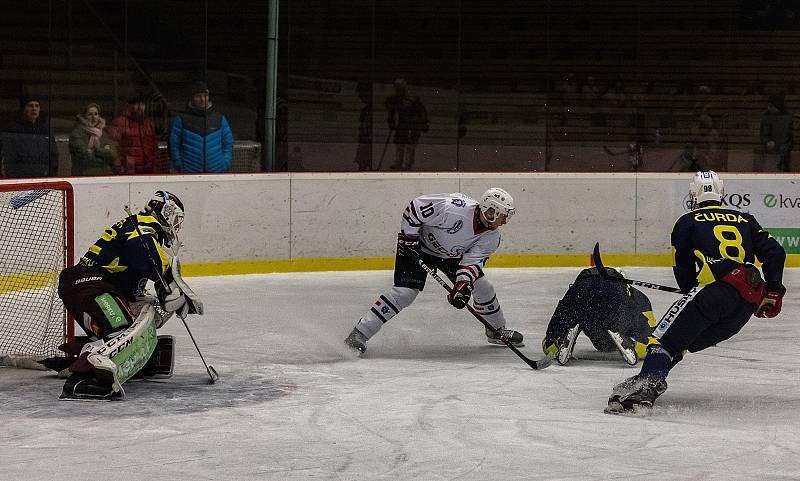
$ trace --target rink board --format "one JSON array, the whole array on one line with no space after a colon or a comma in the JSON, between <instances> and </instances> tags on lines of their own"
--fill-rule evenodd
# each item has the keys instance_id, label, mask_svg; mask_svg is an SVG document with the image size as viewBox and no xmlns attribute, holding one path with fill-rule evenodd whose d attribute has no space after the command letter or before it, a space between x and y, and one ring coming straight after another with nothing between
<instances>
[{"instance_id":1,"label":"rink board","mask_svg":"<svg viewBox=\"0 0 800 481\"><path fill-rule=\"evenodd\" d=\"M174 191L186 205L186 220L180 236L184 243L180 253L188 275L203 275L298 271L391 269L401 213L411 199L424 193L461 192L476 197L490 186L501 186L514 196L518 212L502 230L503 240L490 265L508 267L587 266L592 245L598 241L612 265L669 266L669 233L675 220L685 211L690 174L562 174L550 173L470 174L448 173L278 173L181 176L144 176L69 179L75 187L75 228L76 258L98 237L105 227L125 216L123 206L142 207L156 189ZM800 175L780 174L725 174L726 202L756 215L764 227L778 231L790 254L800 253L800 230L796 220L800 197L793 196ZM792 255L788 265L800 265Z\"/></svg>"}]
</instances>

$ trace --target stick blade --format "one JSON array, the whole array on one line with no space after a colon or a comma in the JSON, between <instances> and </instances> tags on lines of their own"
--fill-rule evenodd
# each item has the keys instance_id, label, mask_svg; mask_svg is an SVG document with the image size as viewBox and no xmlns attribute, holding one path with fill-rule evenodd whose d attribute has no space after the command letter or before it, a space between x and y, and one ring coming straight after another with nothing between
<instances>
[{"instance_id":1,"label":"stick blade","mask_svg":"<svg viewBox=\"0 0 800 481\"><path fill-rule=\"evenodd\" d=\"M553 361L552 355L547 355L539 360L533 361L532 360L532 364L529 364L533 369L538 370L544 369L551 365Z\"/></svg>"},{"instance_id":2,"label":"stick blade","mask_svg":"<svg viewBox=\"0 0 800 481\"><path fill-rule=\"evenodd\" d=\"M210 381L209 379L209 384L215 384L216 382L219 378L219 376L217 372L214 368L214 367L210 365L208 366L208 370Z\"/></svg>"}]
</instances>

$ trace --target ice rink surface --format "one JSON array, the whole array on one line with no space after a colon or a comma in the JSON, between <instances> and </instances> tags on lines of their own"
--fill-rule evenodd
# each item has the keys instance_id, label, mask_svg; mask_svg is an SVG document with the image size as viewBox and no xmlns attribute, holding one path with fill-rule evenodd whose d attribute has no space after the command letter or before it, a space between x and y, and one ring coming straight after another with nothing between
<instances>
[{"instance_id":1,"label":"ice rink surface","mask_svg":"<svg viewBox=\"0 0 800 481\"><path fill-rule=\"evenodd\" d=\"M800 303L797 296L800 270L788 270L784 282L789 290L781 316L773 320L753 318L740 334L712 349L687 356L669 377L669 388L649 415L641 417L614 416L602 413L613 384L639 371L624 364L615 353L596 353L585 336L580 336L572 364L533 371L507 348L486 344L482 326L466 310L456 311L445 302L443 289L431 280L415 304L393 319L372 340L363 360L351 355L342 345L343 338L391 280L390 271L278 274L188 279L205 303L207 315L188 319L204 355L222 377L216 385L208 385L206 372L179 319L172 319L160 332L176 335L178 348L174 377L168 380L126 383L127 399L119 402L64 402L57 399L64 381L41 371L0 368L0 480L128 479L135 480L655 480L800 480ZM541 338L554 308L580 269L488 269L510 325L526 335L525 355L539 359ZM675 285L669 268L626 268L630 278ZM646 290L658 318L675 298L674 294Z\"/></svg>"}]
</instances>

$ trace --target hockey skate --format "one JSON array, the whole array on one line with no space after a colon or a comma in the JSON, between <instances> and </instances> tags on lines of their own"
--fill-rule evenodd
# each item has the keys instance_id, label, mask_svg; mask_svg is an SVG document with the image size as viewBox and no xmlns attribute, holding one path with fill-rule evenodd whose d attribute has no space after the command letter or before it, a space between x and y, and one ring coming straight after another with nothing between
<instances>
[{"instance_id":1,"label":"hockey skate","mask_svg":"<svg viewBox=\"0 0 800 481\"><path fill-rule=\"evenodd\" d=\"M73 373L66 381L59 399L64 400L99 401L109 401L123 398L123 391L113 391L111 382L103 382L93 375L88 373Z\"/></svg>"},{"instance_id":2,"label":"hockey skate","mask_svg":"<svg viewBox=\"0 0 800 481\"><path fill-rule=\"evenodd\" d=\"M556 354L556 360L561 365L565 365L573 358L572 356L577 338L581 331L581 324L577 324L569 329L564 336L557 340L557 346L558 350Z\"/></svg>"},{"instance_id":3,"label":"hockey skate","mask_svg":"<svg viewBox=\"0 0 800 481\"><path fill-rule=\"evenodd\" d=\"M358 329L354 328L344 341L345 345L361 354L365 353L366 349L366 345L367 339L365 335L361 333Z\"/></svg>"},{"instance_id":4,"label":"hockey skate","mask_svg":"<svg viewBox=\"0 0 800 481\"><path fill-rule=\"evenodd\" d=\"M515 347L524 347L523 339L523 335L516 330L502 328L497 330ZM492 344L505 345L497 331L486 328L487 341Z\"/></svg>"},{"instance_id":5,"label":"hockey skate","mask_svg":"<svg viewBox=\"0 0 800 481\"><path fill-rule=\"evenodd\" d=\"M641 373L626 379L613 388L612 395L608 401L608 406L603 410L607 413L614 414L633 412L639 411L643 408L651 408L657 398L667 390L667 384L665 378L658 375Z\"/></svg>"},{"instance_id":6,"label":"hockey skate","mask_svg":"<svg viewBox=\"0 0 800 481\"><path fill-rule=\"evenodd\" d=\"M71 357L56 356L35 361L37 362L46 368L56 372L60 378L67 378L70 373L68 367L74 362L75 358Z\"/></svg>"},{"instance_id":7,"label":"hockey skate","mask_svg":"<svg viewBox=\"0 0 800 481\"><path fill-rule=\"evenodd\" d=\"M621 335L620 333L608 330L608 334L616 346L624 361L629 365L634 366L638 361L638 357L635 348L635 341L629 337Z\"/></svg>"}]
</instances>

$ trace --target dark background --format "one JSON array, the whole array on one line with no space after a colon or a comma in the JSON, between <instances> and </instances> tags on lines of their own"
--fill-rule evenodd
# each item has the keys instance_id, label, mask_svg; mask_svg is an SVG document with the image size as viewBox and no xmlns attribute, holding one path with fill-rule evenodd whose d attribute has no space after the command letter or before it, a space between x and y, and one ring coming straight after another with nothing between
<instances>
[{"instance_id":1,"label":"dark background","mask_svg":"<svg viewBox=\"0 0 800 481\"><path fill-rule=\"evenodd\" d=\"M368 106L358 95L357 84L366 84L372 102L370 126L372 165L386 170L394 156L384 102L395 79L403 78L428 111L431 129L420 137L414 170L469 171L684 171L689 157L705 168L734 171L758 170L765 155L759 133L769 99L781 98L788 113L798 109L799 5L789 1L643 1L617 0L595 1L327 1L280 2L277 153L276 170L354 171L361 111ZM212 101L229 119L237 141L262 141L268 4L258 1L177 0L173 1L48 0L40 1L5 0L0 7L0 109L7 115L16 111L21 94L46 95L52 128L59 136L69 132L77 112L89 101L99 102L108 120L132 91L156 91L173 112L185 106L189 82L204 78L210 86ZM793 154L785 169L796 171Z\"/></svg>"}]
</instances>

